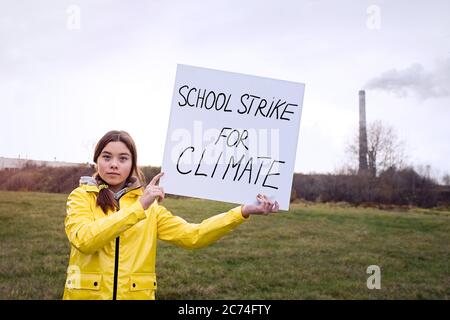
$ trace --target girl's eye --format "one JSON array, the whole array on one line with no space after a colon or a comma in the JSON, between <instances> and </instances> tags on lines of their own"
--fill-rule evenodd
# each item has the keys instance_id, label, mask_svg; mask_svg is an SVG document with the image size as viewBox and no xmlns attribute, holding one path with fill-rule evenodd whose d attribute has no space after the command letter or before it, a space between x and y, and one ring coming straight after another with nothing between
<instances>
[{"instance_id":1,"label":"girl's eye","mask_svg":"<svg viewBox=\"0 0 450 320\"><path fill-rule=\"evenodd\" d=\"M103 158L106 160L110 159L110 156L108 155L103 155Z\"/></svg>"},{"instance_id":2,"label":"girl's eye","mask_svg":"<svg viewBox=\"0 0 450 320\"><path fill-rule=\"evenodd\" d=\"M120 160L122 161L126 161L129 159L126 157L121 157Z\"/></svg>"}]
</instances>

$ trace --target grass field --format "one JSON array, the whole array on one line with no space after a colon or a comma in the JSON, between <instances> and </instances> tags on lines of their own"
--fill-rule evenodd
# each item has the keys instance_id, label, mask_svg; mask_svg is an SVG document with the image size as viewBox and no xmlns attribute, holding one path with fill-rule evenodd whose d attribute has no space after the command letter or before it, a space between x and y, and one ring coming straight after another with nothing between
<instances>
[{"instance_id":1,"label":"grass field","mask_svg":"<svg viewBox=\"0 0 450 320\"><path fill-rule=\"evenodd\" d=\"M308 205L299 203L290 205L292 210L267 217L252 217L250 222L244 224L211 246L200 250L184 250L159 241L157 266L158 284L157 299L450 299L450 212L446 211L420 209L385 211L373 209L348 207L344 205ZM0 299L60 299L62 295L69 252L69 245L64 232L65 202L67 195L0 191ZM204 218L234 207L230 204L194 199L190 200L166 199L163 203L169 210L191 222L199 222ZM365 272L369 265L378 265L381 269L381 290L369 290L365 284L370 275Z\"/></svg>"}]
</instances>

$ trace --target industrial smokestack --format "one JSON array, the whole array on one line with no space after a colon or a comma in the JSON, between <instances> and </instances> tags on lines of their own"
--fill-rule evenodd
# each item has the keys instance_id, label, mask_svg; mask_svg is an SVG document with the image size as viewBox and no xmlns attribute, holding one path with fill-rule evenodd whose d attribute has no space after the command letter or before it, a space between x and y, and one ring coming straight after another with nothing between
<instances>
[{"instance_id":1,"label":"industrial smokestack","mask_svg":"<svg viewBox=\"0 0 450 320\"><path fill-rule=\"evenodd\" d=\"M366 173L368 169L367 156L368 152L367 141L366 118L365 103L365 91L360 89L359 94L359 174Z\"/></svg>"}]
</instances>

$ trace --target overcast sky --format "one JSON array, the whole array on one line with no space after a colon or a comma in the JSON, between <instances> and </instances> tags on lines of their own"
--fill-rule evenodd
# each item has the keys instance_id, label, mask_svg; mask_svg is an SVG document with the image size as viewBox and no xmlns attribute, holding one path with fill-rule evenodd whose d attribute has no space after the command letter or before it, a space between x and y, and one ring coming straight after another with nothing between
<instances>
[{"instance_id":1,"label":"overcast sky","mask_svg":"<svg viewBox=\"0 0 450 320\"><path fill-rule=\"evenodd\" d=\"M120 129L128 131L136 140L141 165L161 165L177 63L185 64L306 83L295 172L332 172L346 161L344 147L358 128L358 90L366 88L367 122L380 120L394 127L401 139L405 141L410 164L431 165L437 177L450 171L450 26L450 1L274 1L143 1L66 1L62 0L18 1L0 0L0 156L75 162L91 162L95 143L107 130Z\"/></svg>"}]
</instances>

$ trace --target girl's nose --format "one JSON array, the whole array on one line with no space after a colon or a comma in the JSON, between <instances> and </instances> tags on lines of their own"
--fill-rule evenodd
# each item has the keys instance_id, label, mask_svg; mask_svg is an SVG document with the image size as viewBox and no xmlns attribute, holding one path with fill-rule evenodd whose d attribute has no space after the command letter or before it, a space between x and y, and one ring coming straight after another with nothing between
<instances>
[{"instance_id":1,"label":"girl's nose","mask_svg":"<svg viewBox=\"0 0 450 320\"><path fill-rule=\"evenodd\" d=\"M117 162L116 160L113 160L110 165L111 168L117 168L118 167Z\"/></svg>"}]
</instances>

